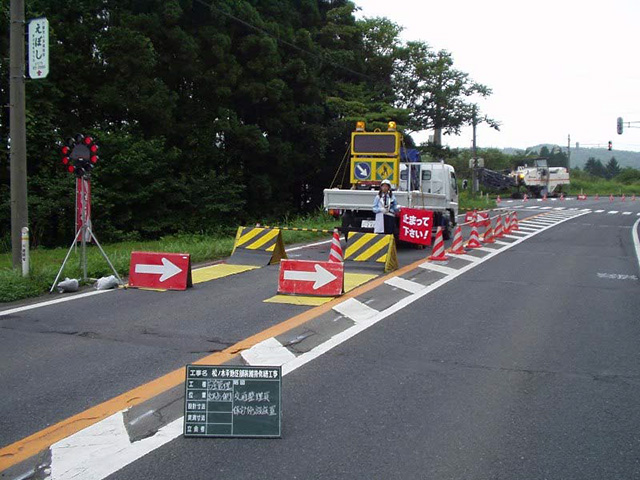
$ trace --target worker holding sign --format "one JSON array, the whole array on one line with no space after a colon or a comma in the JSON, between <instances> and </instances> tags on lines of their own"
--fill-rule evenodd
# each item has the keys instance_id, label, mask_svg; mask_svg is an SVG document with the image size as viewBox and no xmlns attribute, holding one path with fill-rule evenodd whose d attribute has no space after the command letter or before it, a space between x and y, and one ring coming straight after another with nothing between
<instances>
[{"instance_id":1,"label":"worker holding sign","mask_svg":"<svg viewBox=\"0 0 640 480\"><path fill-rule=\"evenodd\" d=\"M388 180L383 180L380 186L380 190L374 200L373 211L376 215L374 229L374 233L394 233L395 227L395 216L399 211L396 198L391 189L391 182Z\"/></svg>"}]
</instances>

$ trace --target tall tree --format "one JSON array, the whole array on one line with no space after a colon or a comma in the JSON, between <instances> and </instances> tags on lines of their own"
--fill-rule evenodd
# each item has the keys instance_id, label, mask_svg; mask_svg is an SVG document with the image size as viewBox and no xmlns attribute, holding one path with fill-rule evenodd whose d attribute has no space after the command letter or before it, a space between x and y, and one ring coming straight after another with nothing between
<instances>
[{"instance_id":1,"label":"tall tree","mask_svg":"<svg viewBox=\"0 0 640 480\"><path fill-rule=\"evenodd\" d=\"M607 163L605 166L606 170L606 177L610 179L615 177L620 174L621 170L621 168L614 156Z\"/></svg>"}]
</instances>

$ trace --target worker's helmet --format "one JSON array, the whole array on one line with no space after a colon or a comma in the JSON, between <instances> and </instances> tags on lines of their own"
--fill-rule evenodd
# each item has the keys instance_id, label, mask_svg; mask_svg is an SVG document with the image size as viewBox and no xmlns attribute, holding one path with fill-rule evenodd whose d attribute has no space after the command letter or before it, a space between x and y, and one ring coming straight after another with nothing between
<instances>
[{"instance_id":1,"label":"worker's helmet","mask_svg":"<svg viewBox=\"0 0 640 480\"><path fill-rule=\"evenodd\" d=\"M381 184L381 185L385 184L389 185L390 188L391 186L391 182L387 179L386 179L382 181Z\"/></svg>"}]
</instances>

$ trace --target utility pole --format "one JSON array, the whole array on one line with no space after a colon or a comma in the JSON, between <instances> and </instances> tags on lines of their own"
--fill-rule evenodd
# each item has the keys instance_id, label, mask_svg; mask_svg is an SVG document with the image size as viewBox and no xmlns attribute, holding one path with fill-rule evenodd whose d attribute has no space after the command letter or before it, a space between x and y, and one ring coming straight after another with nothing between
<instances>
[{"instance_id":1,"label":"utility pole","mask_svg":"<svg viewBox=\"0 0 640 480\"><path fill-rule=\"evenodd\" d=\"M21 264L21 229L28 226L27 185L26 150L25 99L25 7L24 0L11 0L10 5L10 101L10 166L11 220L12 263L14 268L19 268Z\"/></svg>"},{"instance_id":2,"label":"utility pole","mask_svg":"<svg viewBox=\"0 0 640 480\"><path fill-rule=\"evenodd\" d=\"M570 171L570 167L571 149L571 138L569 133L568 138L568 142L567 147L568 145L567 158L567 171Z\"/></svg>"},{"instance_id":3,"label":"utility pole","mask_svg":"<svg viewBox=\"0 0 640 480\"><path fill-rule=\"evenodd\" d=\"M478 164L477 155L476 132L477 124L478 124L477 117L477 112L475 104L473 107L472 132L472 153L473 157L472 180L472 195L474 196L477 194L479 185L478 186L477 169Z\"/></svg>"}]
</instances>

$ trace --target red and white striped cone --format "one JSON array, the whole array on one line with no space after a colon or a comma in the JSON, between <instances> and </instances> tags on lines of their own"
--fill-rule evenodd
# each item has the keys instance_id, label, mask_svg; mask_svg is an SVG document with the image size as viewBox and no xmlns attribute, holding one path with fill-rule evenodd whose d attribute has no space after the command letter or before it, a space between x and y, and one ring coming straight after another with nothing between
<instances>
[{"instance_id":1,"label":"red and white striped cone","mask_svg":"<svg viewBox=\"0 0 640 480\"><path fill-rule=\"evenodd\" d=\"M528 200L528 195L525 193L523 197L523 202L527 202Z\"/></svg>"},{"instance_id":2,"label":"red and white striped cone","mask_svg":"<svg viewBox=\"0 0 640 480\"><path fill-rule=\"evenodd\" d=\"M505 218L504 226L503 231L504 234L508 234L511 233L512 222L511 217L511 212L507 212Z\"/></svg>"},{"instance_id":3,"label":"red and white striped cone","mask_svg":"<svg viewBox=\"0 0 640 480\"><path fill-rule=\"evenodd\" d=\"M467 248L473 249L482 247L482 245L479 240L479 236L476 223L475 224L475 220L472 224L472 228L469 240L466 245Z\"/></svg>"},{"instance_id":4,"label":"red and white striped cone","mask_svg":"<svg viewBox=\"0 0 640 480\"><path fill-rule=\"evenodd\" d=\"M502 216L503 215L499 214L496 219L496 225L494 231L494 239L498 239L504 237L503 227Z\"/></svg>"},{"instance_id":5,"label":"red and white striped cone","mask_svg":"<svg viewBox=\"0 0 640 480\"><path fill-rule=\"evenodd\" d=\"M498 195L496 199L496 203L499 204L501 203L501 199L499 195Z\"/></svg>"},{"instance_id":6,"label":"red and white striped cone","mask_svg":"<svg viewBox=\"0 0 640 480\"><path fill-rule=\"evenodd\" d=\"M495 240L493 236L493 231L490 220L489 223L485 232L482 239L482 242L486 244L495 243Z\"/></svg>"},{"instance_id":7,"label":"red and white striped cone","mask_svg":"<svg viewBox=\"0 0 640 480\"><path fill-rule=\"evenodd\" d=\"M519 229L517 216L517 212L513 212L513 214L511 224L510 231L518 231Z\"/></svg>"},{"instance_id":8,"label":"red and white striped cone","mask_svg":"<svg viewBox=\"0 0 640 480\"><path fill-rule=\"evenodd\" d=\"M622 202L625 202L626 200L625 194L623 194L621 198Z\"/></svg>"},{"instance_id":9,"label":"red and white striped cone","mask_svg":"<svg viewBox=\"0 0 640 480\"><path fill-rule=\"evenodd\" d=\"M609 201L612 202L614 201L614 198L612 194L609 196Z\"/></svg>"},{"instance_id":10,"label":"red and white striped cone","mask_svg":"<svg viewBox=\"0 0 640 480\"><path fill-rule=\"evenodd\" d=\"M436 233L436 238L433 246L432 253L428 258L428 260L435 261L446 261L450 258L445 253L444 239L443 238L442 227L439 226Z\"/></svg>"},{"instance_id":11,"label":"red and white striped cone","mask_svg":"<svg viewBox=\"0 0 640 480\"><path fill-rule=\"evenodd\" d=\"M463 243L462 230L460 225L457 225L454 233L454 237L453 241L452 246L449 251L450 253L455 254L464 254L467 252L464 250Z\"/></svg>"},{"instance_id":12,"label":"red and white striped cone","mask_svg":"<svg viewBox=\"0 0 640 480\"><path fill-rule=\"evenodd\" d=\"M633 194L631 200L632 201L636 201L636 196L637 195Z\"/></svg>"},{"instance_id":13,"label":"red and white striped cone","mask_svg":"<svg viewBox=\"0 0 640 480\"><path fill-rule=\"evenodd\" d=\"M595 200L599 200L599 194L596 194L595 196Z\"/></svg>"},{"instance_id":14,"label":"red and white striped cone","mask_svg":"<svg viewBox=\"0 0 640 480\"><path fill-rule=\"evenodd\" d=\"M547 201L547 196L546 192L543 196L542 200L545 201Z\"/></svg>"},{"instance_id":15,"label":"red and white striped cone","mask_svg":"<svg viewBox=\"0 0 640 480\"><path fill-rule=\"evenodd\" d=\"M563 191L560 196L560 200L562 201L566 200L565 199Z\"/></svg>"},{"instance_id":16,"label":"red and white striped cone","mask_svg":"<svg viewBox=\"0 0 640 480\"><path fill-rule=\"evenodd\" d=\"M343 253L340 240L340 236L338 230L334 229L333 237L330 249L328 262L342 262L344 261L343 257Z\"/></svg>"}]
</instances>

